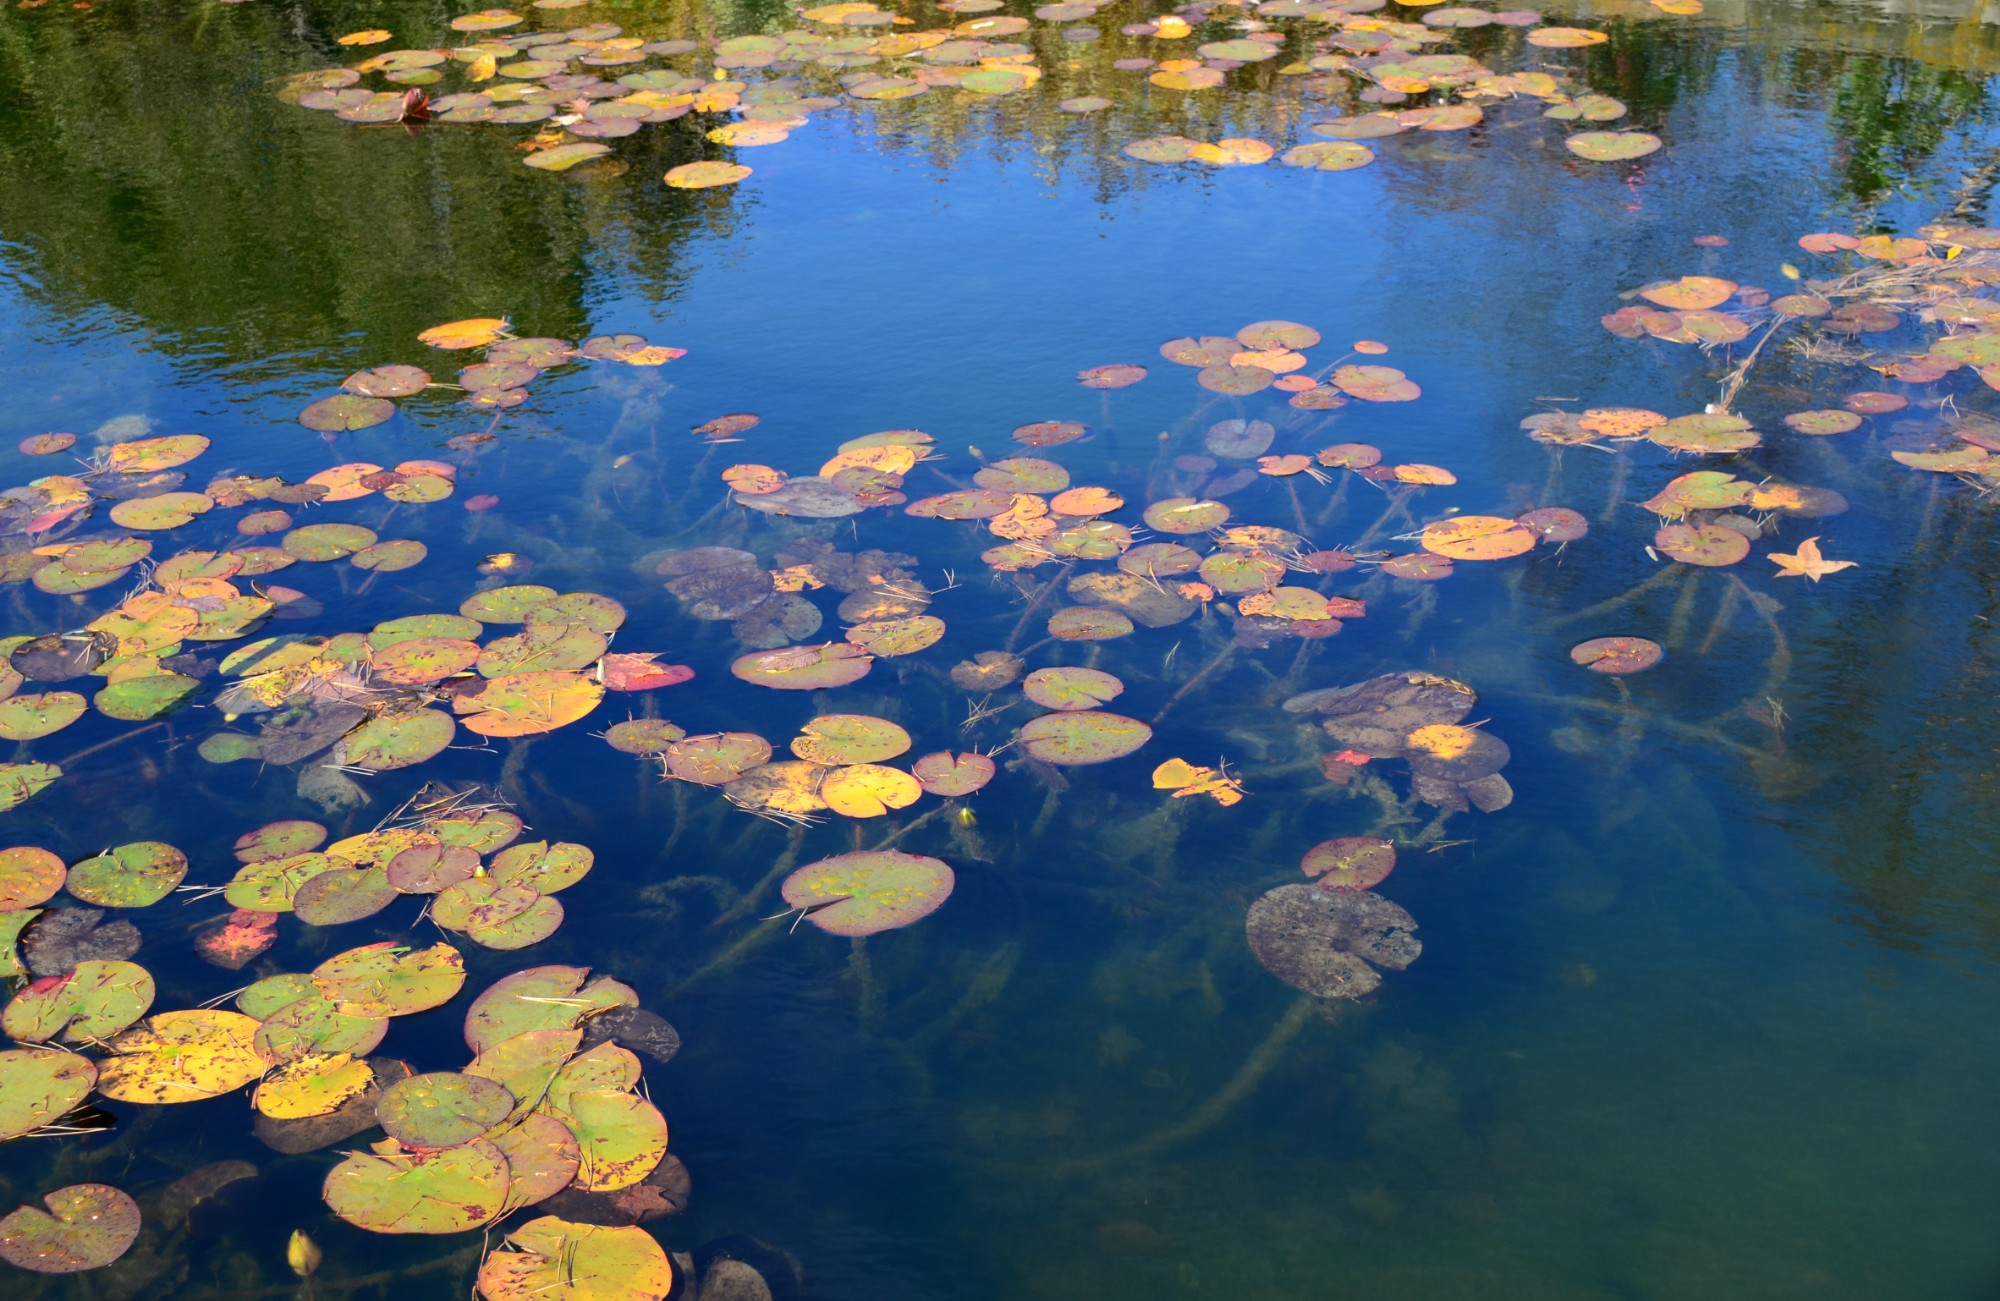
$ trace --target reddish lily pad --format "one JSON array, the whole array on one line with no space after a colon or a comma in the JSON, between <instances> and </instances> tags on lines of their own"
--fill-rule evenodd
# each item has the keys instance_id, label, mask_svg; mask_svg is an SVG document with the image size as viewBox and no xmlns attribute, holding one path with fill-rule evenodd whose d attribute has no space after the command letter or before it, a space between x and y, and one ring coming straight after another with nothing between
<instances>
[{"instance_id":1,"label":"reddish lily pad","mask_svg":"<svg viewBox=\"0 0 2000 1301\"><path fill-rule=\"evenodd\" d=\"M120 1258L137 1238L142 1223L139 1205L123 1191L105 1184L77 1184L47 1194L41 1207L24 1205L0 1219L0 1256L16 1266L39 1273L67 1274L105 1267Z\"/></svg>"}]
</instances>

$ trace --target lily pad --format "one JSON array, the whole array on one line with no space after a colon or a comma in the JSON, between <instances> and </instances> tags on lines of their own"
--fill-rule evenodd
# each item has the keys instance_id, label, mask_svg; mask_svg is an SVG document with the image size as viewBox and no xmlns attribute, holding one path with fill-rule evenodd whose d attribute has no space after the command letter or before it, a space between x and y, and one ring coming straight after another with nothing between
<instances>
[{"instance_id":1,"label":"lily pad","mask_svg":"<svg viewBox=\"0 0 2000 1301\"><path fill-rule=\"evenodd\" d=\"M155 904L172 892L186 876L188 861L186 855L171 845L155 841L144 841L123 845L70 866L66 885L71 895L85 903L106 907L139 908Z\"/></svg>"},{"instance_id":2,"label":"lily pad","mask_svg":"<svg viewBox=\"0 0 2000 1301\"><path fill-rule=\"evenodd\" d=\"M1420 955L1422 945L1413 934L1417 924L1405 910L1381 896L1362 890L1327 890L1305 884L1292 884L1269 891L1252 904L1246 920L1247 937L1253 953L1266 969L1289 985L1315 997L1357 999L1379 987L1381 979L1376 967L1402 971Z\"/></svg>"},{"instance_id":3,"label":"lily pad","mask_svg":"<svg viewBox=\"0 0 2000 1301\"><path fill-rule=\"evenodd\" d=\"M912 774L928 793L946 797L954 797L972 794L989 783L996 773L996 764L988 756L974 752L959 753L939 752L919 758L912 766Z\"/></svg>"},{"instance_id":4,"label":"lily pad","mask_svg":"<svg viewBox=\"0 0 2000 1301\"><path fill-rule=\"evenodd\" d=\"M387 1135L412 1148L449 1148L477 1138L507 1119L516 1106L514 1096L498 1082L455 1072L436 1072L416 1075L388 1085L377 1102L377 1117Z\"/></svg>"},{"instance_id":5,"label":"lily pad","mask_svg":"<svg viewBox=\"0 0 2000 1301\"><path fill-rule=\"evenodd\" d=\"M62 859L48 850L30 846L17 846L0 850L0 912L28 908L48 901L63 887L67 871Z\"/></svg>"},{"instance_id":6,"label":"lily pad","mask_svg":"<svg viewBox=\"0 0 2000 1301\"><path fill-rule=\"evenodd\" d=\"M739 678L756 685L789 690L825 690L851 683L868 674L873 658L866 649L850 642L788 648L754 653L740 657L731 664L731 672Z\"/></svg>"},{"instance_id":7,"label":"lily pad","mask_svg":"<svg viewBox=\"0 0 2000 1301\"><path fill-rule=\"evenodd\" d=\"M465 974L462 956L450 944L440 943L425 949L413 949L387 941L359 947L325 961L313 971L316 987L346 1015L365 1017L401 1016L423 1011L449 1001L463 985Z\"/></svg>"},{"instance_id":8,"label":"lily pad","mask_svg":"<svg viewBox=\"0 0 2000 1301\"><path fill-rule=\"evenodd\" d=\"M24 1048L0 1051L0 1140L15 1138L30 1133L61 1118L85 1100L94 1085L97 1073L94 1063L79 1054L43 1048Z\"/></svg>"},{"instance_id":9,"label":"lily pad","mask_svg":"<svg viewBox=\"0 0 2000 1301\"><path fill-rule=\"evenodd\" d=\"M0 1025L10 1037L23 1042L42 1043L57 1040L75 1044L99 1042L129 1027L147 1012L155 997L155 981L143 967L127 961L84 960L67 973L40 978L14 997L0 1014Z\"/></svg>"},{"instance_id":10,"label":"lily pad","mask_svg":"<svg viewBox=\"0 0 2000 1301\"><path fill-rule=\"evenodd\" d=\"M137 1238L142 1223L139 1205L123 1191L104 1184L77 1184L47 1194L41 1207L23 1205L0 1219L0 1257L19 1267L39 1273L67 1274L105 1267L120 1258Z\"/></svg>"},{"instance_id":11,"label":"lily pad","mask_svg":"<svg viewBox=\"0 0 2000 1301\"><path fill-rule=\"evenodd\" d=\"M1569 653L1573 662L1594 672L1615 675L1635 673L1654 666L1663 657L1663 649L1659 643L1644 638L1624 636L1591 639L1573 646Z\"/></svg>"},{"instance_id":12,"label":"lily pad","mask_svg":"<svg viewBox=\"0 0 2000 1301\"><path fill-rule=\"evenodd\" d=\"M464 1144L432 1152L411 1152L390 1141L379 1146L388 1150L351 1153L326 1176L321 1195L334 1213L351 1224L378 1233L448 1234L471 1230L496 1218L506 1208L509 1179L507 1159L491 1142L476 1138Z\"/></svg>"},{"instance_id":13,"label":"lily pad","mask_svg":"<svg viewBox=\"0 0 2000 1301\"><path fill-rule=\"evenodd\" d=\"M1122 693L1125 685L1116 676L1097 670L1078 667L1041 668L1031 672L1023 682L1023 691L1029 700L1046 708L1064 712L1096 709Z\"/></svg>"},{"instance_id":14,"label":"lily pad","mask_svg":"<svg viewBox=\"0 0 2000 1301\"><path fill-rule=\"evenodd\" d=\"M810 910L805 916L819 928L833 934L860 936L909 925L935 911L951 893L955 880L952 870L938 859L896 851L883 850L848 853L817 861L793 871L782 885L783 896L791 907Z\"/></svg>"},{"instance_id":15,"label":"lily pad","mask_svg":"<svg viewBox=\"0 0 2000 1301\"><path fill-rule=\"evenodd\" d=\"M552 965L517 971L482 992L467 1010L465 1040L475 1053L484 1053L511 1037L535 1031L572 1028L594 1015L619 1007L637 1008L639 996L628 986L604 975L590 981L587 967Z\"/></svg>"},{"instance_id":16,"label":"lily pad","mask_svg":"<svg viewBox=\"0 0 2000 1301\"><path fill-rule=\"evenodd\" d=\"M1338 838L1322 842L1306 852L1300 865L1308 877L1317 878L1320 888L1339 890L1370 890L1391 873L1396 861L1395 847L1387 840L1366 836Z\"/></svg>"},{"instance_id":17,"label":"lily pad","mask_svg":"<svg viewBox=\"0 0 2000 1301\"><path fill-rule=\"evenodd\" d=\"M79 719L86 710L85 698L73 692L59 691L35 694L16 695L0 702L0 738L16 741L34 740L61 730Z\"/></svg>"},{"instance_id":18,"label":"lily pad","mask_svg":"<svg viewBox=\"0 0 2000 1301\"><path fill-rule=\"evenodd\" d=\"M604 1226L576 1223L545 1215L523 1225L508 1236L506 1248L490 1253L481 1265L477 1280L478 1292L489 1301L655 1301L668 1295L676 1284L673 1266L656 1240L643 1229L631 1226Z\"/></svg>"},{"instance_id":19,"label":"lily pad","mask_svg":"<svg viewBox=\"0 0 2000 1301\"><path fill-rule=\"evenodd\" d=\"M99 1091L115 1101L161 1104L195 1101L232 1092L261 1077L273 1063L254 1045L258 1022L244 1014L220 1010L190 1010L159 1013L112 1040L109 1055L100 1063Z\"/></svg>"},{"instance_id":20,"label":"lily pad","mask_svg":"<svg viewBox=\"0 0 2000 1301\"><path fill-rule=\"evenodd\" d=\"M1152 736L1152 728L1137 720L1097 710L1071 713L1055 713L1032 719L1021 727L1017 735L1030 755L1045 762L1069 766L1107 762L1135 752Z\"/></svg>"}]
</instances>

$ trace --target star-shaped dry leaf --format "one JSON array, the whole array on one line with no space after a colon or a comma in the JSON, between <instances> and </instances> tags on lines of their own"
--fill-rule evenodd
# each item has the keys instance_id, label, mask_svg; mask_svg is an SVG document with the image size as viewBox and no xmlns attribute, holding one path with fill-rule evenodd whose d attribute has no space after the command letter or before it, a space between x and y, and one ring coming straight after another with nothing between
<instances>
[{"instance_id":1,"label":"star-shaped dry leaf","mask_svg":"<svg viewBox=\"0 0 2000 1301\"><path fill-rule=\"evenodd\" d=\"M1816 582L1825 575L1856 566L1857 562L1824 560L1817 544L1817 536L1802 540L1795 554L1770 553L1769 558L1780 566L1779 578L1804 576Z\"/></svg>"}]
</instances>

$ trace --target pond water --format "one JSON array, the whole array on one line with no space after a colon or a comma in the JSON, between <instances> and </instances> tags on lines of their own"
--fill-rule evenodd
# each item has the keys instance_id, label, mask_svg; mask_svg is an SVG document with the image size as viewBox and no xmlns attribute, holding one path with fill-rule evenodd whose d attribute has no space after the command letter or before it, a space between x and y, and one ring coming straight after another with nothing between
<instances>
[{"instance_id":1,"label":"pond water","mask_svg":"<svg viewBox=\"0 0 2000 1301\"><path fill-rule=\"evenodd\" d=\"M488 948L406 896L340 925L278 913L269 947L232 972L196 950L233 901L189 888L130 910L155 1014L231 1002L242 986L384 941L461 952L464 990L388 1024L375 1076L464 1069L471 999L520 969L568 963L622 981L685 1045L643 1059L643 1086L693 1184L684 1211L648 1221L685 1296L754 1297L742 1260L780 1297L1987 1297L2000 1285L1995 728L2000 549L1984 456L2000 446L1988 191L2000 173L2000 34L1974 5L1599 4L1411 37L1431 7L1295 5L862 6L809 19L783 3L522 5L519 24L457 33L440 5L53 1L0 12L0 474L0 556L10 637L72 633L118 609L209 611L204 636L109 647L199 680L178 709L83 716L0 757L62 773L0 817L0 850L46 849L72 870L45 910L90 902L75 865L116 845L161 840L186 853L186 887L229 884L239 835L287 819L352 838L449 792L595 854L553 933L526 948ZM240 1080L180 1106L96 1096L67 1128L0 1144L0 1210L82 1183L124 1189L144 1224L116 1264L64 1276L6 1268L8 1297L468 1296L485 1251L548 1207L447 1234L375 1233L328 1210L322 1184L381 1134L359 1126L310 1151L274 1149ZM657 73L652 121L567 172L522 166L557 123L351 123L301 105L315 70L541 32L563 78ZM628 718L787 743L826 713L885 717L911 738L891 768L939 751L992 754L991 783L865 818L821 808L830 766L724 792L606 743ZM1397 864L1372 894L1407 912L1423 950L1359 998L1311 997L1268 971L1245 937L1252 905L1276 888L1318 918L1370 897L1306 886L1306 851L1343 836L1390 841ZM678 684L599 695L602 602L529 624L570 641L490 649L479 671L550 670L496 706L456 664L406 686L357 634L526 583L622 604L613 649L692 669ZM934 913L856 941L790 911L778 885L801 864L879 846L942 860L955 884ZM1144 746L1101 764L1044 763L1017 672L1067 666L1114 675L1110 713L1151 724ZM1352 170L1136 162L1135 140L1317 142L1313 122L1478 103L1483 121L1398 122ZM525 400L448 387L484 350L427 348L420 331L498 317L521 339L629 336L534 375ZM773 689L743 656L919 614L943 624L864 629L866 676L818 690ZM405 767L329 767L341 732L432 698L451 746ZM923 39L874 64L868 42L991 19L987 94L955 85ZM1304 693L1393 674L1431 684L1387 738ZM999 537L979 488L1054 493L984 464L1028 455L1121 500L1029 502ZM371 71L360 90L466 95L536 77L477 74L476 52ZM781 490L833 517L763 513L733 465L809 480L852 439L866 442L833 488ZM299 420L357 370L418 365L439 385L394 400ZM341 539L238 527L267 510L423 544L367 573ZM171 482L108 465L119 443L191 432L211 441ZM1627 677L1587 671L1570 648L1610 635L1658 642L1661 662ZM1549 506L1578 511L1588 533L1516 554L1506 522ZM1134 540L1233 561L1110 580ZM1581 130L1651 132L1658 151L1597 163L1564 146ZM105 688L30 653L17 696ZM669 188L667 170L710 159L753 168L731 185ZM1121 61L1178 58L1223 84L1178 90ZM485 626L424 628L486 645L522 630L487 597ZM1548 120L1543 112L1590 94L1620 101L1615 120ZM1181 798L1154 772L1173 758L1221 772ZM1779 573L1814 538L1839 568L1811 582ZM1398 83L1392 59L1442 54L1478 61ZM704 133L761 118L791 138L736 145ZM200 514L114 501L208 489ZM1146 508L1171 497L1220 502L1192 525ZM296 1230L321 1254L309 1284L286 1258ZM15 446L55 430L77 442L45 456ZM1689 471L1736 475L1653 501ZM285 503L316 474L337 499ZM25 907L17 853L0 895ZM741 41L807 28L818 44Z\"/></svg>"}]
</instances>

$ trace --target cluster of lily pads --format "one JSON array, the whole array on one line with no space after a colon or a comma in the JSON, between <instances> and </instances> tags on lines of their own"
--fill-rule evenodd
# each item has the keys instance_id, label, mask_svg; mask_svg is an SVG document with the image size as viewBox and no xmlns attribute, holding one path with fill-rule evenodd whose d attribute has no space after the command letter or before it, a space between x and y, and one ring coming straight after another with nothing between
<instances>
[{"instance_id":1,"label":"cluster of lily pads","mask_svg":"<svg viewBox=\"0 0 2000 1301\"><path fill-rule=\"evenodd\" d=\"M439 1234L479 1229L532 1205L548 1212L509 1233L510 1248L487 1256L478 1285L489 1301L509 1301L569 1285L579 1271L615 1273L623 1296L664 1297L674 1282L666 1253L636 1224L685 1205L687 1173L667 1152L667 1122L640 1090L640 1052L664 1063L679 1049L679 1036L624 984L573 966L536 966L499 980L468 1006L464 1037L474 1056L464 1070L417 1073L397 1059L373 1056L394 1018L439 1008L458 995L467 974L460 951L444 941L421 949L387 940L336 953L309 972L268 974L228 996L236 1005L153 1011L154 978L132 958L140 936L129 923L95 926L101 908L144 909L180 889L189 859L170 844L135 842L72 864L39 847L0 850L0 972L37 977L5 1005L0 1028L23 1046L0 1052L0 1139L75 1131L87 1101L169 1106L250 1089L257 1137L283 1154L319 1151L379 1128L386 1136L329 1169L323 1197L338 1217L373 1232ZM431 919L490 947L520 948L552 931L549 896L581 879L593 857L583 846L520 841L519 816L464 792L412 801L401 818L319 849L328 833L320 824L285 820L253 829L233 842L240 869L222 891L238 911L198 942L205 957L234 968L270 947L280 914L320 927L361 919L407 893L425 896ZM39 1272L72 1272L109 1264L129 1247L140 1229L138 1205L121 1190L87 1183L60 1190L0 1220L0 1257ZM95 909L42 908L61 892Z\"/></svg>"},{"instance_id":2,"label":"cluster of lily pads","mask_svg":"<svg viewBox=\"0 0 2000 1301\"><path fill-rule=\"evenodd\" d=\"M514 336L503 318L470 318L430 328L418 335L420 341L438 350L486 349L481 361L459 370L456 385L440 385L421 367L399 362L358 371L344 379L341 392L312 402L299 413L300 424L330 435L373 427L389 420L397 411L393 399L410 397L438 387L462 391L464 406L499 411L517 407L529 398L529 386L543 371L583 361L613 362L636 366L656 367L684 356L686 350L648 343L642 336L627 334L596 336L575 344L559 338ZM465 435L453 445L468 445L481 439L479 435ZM406 495L392 500L427 500Z\"/></svg>"},{"instance_id":3,"label":"cluster of lily pads","mask_svg":"<svg viewBox=\"0 0 2000 1301\"><path fill-rule=\"evenodd\" d=\"M849 102L902 100L936 91L995 99L1030 90L1048 77L1071 83L1074 51L1105 36L1093 25L1104 0L1056 0L1026 17L993 13L1000 0L944 0L919 18L859 0L788 10L789 27L723 38L634 35L611 23L517 33L528 15L500 8L461 14L448 24L466 43L375 52L351 66L319 69L293 76L281 93L291 101L359 124L478 123L542 128L527 143L527 165L559 172L612 154L611 140L691 115L713 122L705 138L733 149L775 145L820 113ZM1543 24L1539 12L1402 2L1409 19L1387 16L1388 0L1268 0L1253 7L1194 0L1149 18L1121 24L1116 34L1138 53L1110 60L1105 84L1073 87L1118 93L1117 78L1143 79L1154 91L1193 96L1266 87L1265 64L1314 104L1341 97L1372 108L1307 123L1307 139L1283 151L1283 164L1318 171L1351 171L1376 157L1364 141L1411 131L1458 131L1481 124L1489 108L1520 99L1542 104L1544 118L1590 127L1624 118L1627 106L1540 66L1502 73L1471 54L1434 52L1466 32L1488 27L1524 32L1504 50L1543 62L1552 52L1588 49L1611 39L1603 30ZM1234 166L1269 162L1279 147L1257 137L1235 136L1206 142L1169 134L1131 141L1122 153L1141 162ZM1569 154L1588 161L1620 163L1660 149L1660 138L1640 130L1583 129L1564 137ZM674 166L663 179L676 188L703 188L740 182L753 168L725 159L703 159ZM1061 112L1089 116L1115 105L1104 93L1062 97ZM352 48L389 43L395 34L372 28L338 38ZM1666 13L1699 13L1699 0L1653 0ZM1483 40L1484 59L1504 48Z\"/></svg>"}]
</instances>

